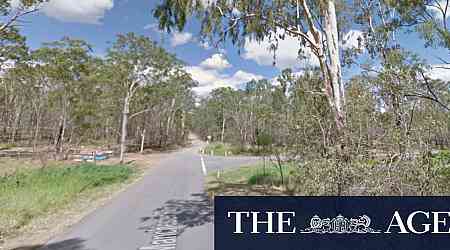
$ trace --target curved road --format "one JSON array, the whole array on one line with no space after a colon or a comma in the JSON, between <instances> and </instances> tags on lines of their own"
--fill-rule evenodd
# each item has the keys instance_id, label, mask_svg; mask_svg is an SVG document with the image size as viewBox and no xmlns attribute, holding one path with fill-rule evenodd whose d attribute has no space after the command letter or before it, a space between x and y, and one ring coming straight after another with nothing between
<instances>
[{"instance_id":1,"label":"curved road","mask_svg":"<svg viewBox=\"0 0 450 250\"><path fill-rule=\"evenodd\" d=\"M224 167L236 167L256 162L257 158L233 157L203 157L197 153L201 147L201 143L195 143L192 147L181 151L163 155L157 166L151 168L142 179L128 189L118 195L106 205L98 209L71 228L64 234L50 241L39 250L131 250L139 249L146 250L213 250L213 211L210 203L203 189L205 172L220 169Z\"/></svg>"}]
</instances>

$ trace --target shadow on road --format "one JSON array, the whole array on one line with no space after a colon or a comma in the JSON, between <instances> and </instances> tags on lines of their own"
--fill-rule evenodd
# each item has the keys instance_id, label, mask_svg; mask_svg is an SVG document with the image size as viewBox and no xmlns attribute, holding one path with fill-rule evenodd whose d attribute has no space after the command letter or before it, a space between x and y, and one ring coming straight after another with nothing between
<instances>
[{"instance_id":1,"label":"shadow on road","mask_svg":"<svg viewBox=\"0 0 450 250\"><path fill-rule=\"evenodd\" d=\"M213 221L213 209L212 204L205 193L199 193L197 194L192 194L192 199L182 200L170 200L166 202L163 206L155 210L152 216L146 217L142 217L141 220L143 222L151 220L157 224L164 224L165 217L166 218L176 218L178 227L178 235L181 235L186 229L203 225L209 223ZM148 226L144 228L144 227L139 229L149 230Z\"/></svg>"},{"instance_id":2,"label":"shadow on road","mask_svg":"<svg viewBox=\"0 0 450 250\"><path fill-rule=\"evenodd\" d=\"M83 245L84 240L77 238L73 238L75 239L70 239L62 241L49 244L44 246L45 245L39 245L23 246L12 249L13 250L90 250L86 248L85 249L84 244Z\"/></svg>"}]
</instances>

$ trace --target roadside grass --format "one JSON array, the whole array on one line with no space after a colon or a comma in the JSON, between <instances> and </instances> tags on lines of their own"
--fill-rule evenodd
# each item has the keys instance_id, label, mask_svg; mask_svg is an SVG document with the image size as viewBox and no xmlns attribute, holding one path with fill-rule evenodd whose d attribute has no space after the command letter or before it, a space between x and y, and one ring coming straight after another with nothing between
<instances>
[{"instance_id":1,"label":"roadside grass","mask_svg":"<svg viewBox=\"0 0 450 250\"><path fill-rule=\"evenodd\" d=\"M233 148L232 146L228 144L218 143L211 143L201 150L205 153L205 154L217 156L223 156L228 155L233 153Z\"/></svg>"},{"instance_id":2,"label":"roadside grass","mask_svg":"<svg viewBox=\"0 0 450 250\"><path fill-rule=\"evenodd\" d=\"M432 156L432 160L434 164L438 164L450 166L450 149L445 149L447 150L441 150L437 153Z\"/></svg>"},{"instance_id":3,"label":"roadside grass","mask_svg":"<svg viewBox=\"0 0 450 250\"><path fill-rule=\"evenodd\" d=\"M291 195L290 187L292 182L292 177L296 175L297 167L292 163L285 164L282 166L283 172L283 185L280 172L277 164L267 163L265 167L261 164L240 167L240 168L217 172L212 172L207 176L206 185L206 189L210 196L219 195Z\"/></svg>"},{"instance_id":4,"label":"roadside grass","mask_svg":"<svg viewBox=\"0 0 450 250\"><path fill-rule=\"evenodd\" d=\"M36 217L45 216L54 213L76 201L80 195L97 191L107 186L124 182L132 176L134 171L131 167L123 165L108 165L81 164L72 166L53 166L37 169L24 168L13 173L0 177L0 242L2 237L14 236L18 231Z\"/></svg>"},{"instance_id":5,"label":"roadside grass","mask_svg":"<svg viewBox=\"0 0 450 250\"><path fill-rule=\"evenodd\" d=\"M256 147L244 147L236 146L226 143L211 143L202 149L203 153L210 155L217 156L226 156L239 155L258 156L262 154L262 152Z\"/></svg>"},{"instance_id":6,"label":"roadside grass","mask_svg":"<svg viewBox=\"0 0 450 250\"><path fill-rule=\"evenodd\" d=\"M448 184L450 180L450 151L443 150L426 160L421 157L412 160L392 159L383 160L367 159L355 160L344 165L331 159L316 159L294 163L287 163L283 166L284 184L281 183L281 176L277 165L268 163L265 169L261 165L249 166L213 173L208 176L206 182L206 188L210 196L221 195L229 196L254 195L300 195L305 196L328 195L345 195L349 196L358 195L367 195L371 196L388 195L448 195L450 191Z\"/></svg>"},{"instance_id":7,"label":"roadside grass","mask_svg":"<svg viewBox=\"0 0 450 250\"><path fill-rule=\"evenodd\" d=\"M32 161L28 160L19 160L11 158L5 158L0 158L0 176L10 175L11 174L16 172L20 170L28 170L39 167L39 164L33 163Z\"/></svg>"},{"instance_id":8,"label":"roadside grass","mask_svg":"<svg viewBox=\"0 0 450 250\"><path fill-rule=\"evenodd\" d=\"M6 143L0 143L0 150L5 150L10 149L16 147L16 144Z\"/></svg>"}]
</instances>

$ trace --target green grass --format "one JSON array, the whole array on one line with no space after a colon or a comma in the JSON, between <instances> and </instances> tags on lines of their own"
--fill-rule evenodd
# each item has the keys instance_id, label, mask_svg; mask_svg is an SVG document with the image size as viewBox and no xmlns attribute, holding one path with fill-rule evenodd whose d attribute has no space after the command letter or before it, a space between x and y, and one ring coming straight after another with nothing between
<instances>
[{"instance_id":1,"label":"green grass","mask_svg":"<svg viewBox=\"0 0 450 250\"><path fill-rule=\"evenodd\" d=\"M5 150L13 148L17 146L18 145L7 143L0 143L0 150Z\"/></svg>"},{"instance_id":2,"label":"green grass","mask_svg":"<svg viewBox=\"0 0 450 250\"><path fill-rule=\"evenodd\" d=\"M437 153L438 154L433 155L432 160L435 162L433 163L438 163L448 165L450 165L450 150L448 149L444 150L442 150Z\"/></svg>"},{"instance_id":3,"label":"green grass","mask_svg":"<svg viewBox=\"0 0 450 250\"><path fill-rule=\"evenodd\" d=\"M281 185L281 177L279 169L277 165L269 163L267 163L265 168L260 164L252 166L246 166L238 168L239 169L228 170L220 173L219 180L226 183L235 184L262 185L273 185L277 186ZM282 167L283 169L284 181L286 185L290 175L291 177L297 169L295 165L291 164L286 164ZM217 178L217 173L213 173L209 176Z\"/></svg>"},{"instance_id":4,"label":"green grass","mask_svg":"<svg viewBox=\"0 0 450 250\"><path fill-rule=\"evenodd\" d=\"M2 234L6 235L11 234L27 224L34 218L39 216L48 214L64 207L73 202L83 193L93 191L105 186L126 181L134 173L130 167L121 165L101 166L90 164L83 164L75 166L55 166L39 169L30 169L17 172L0 178L0 239Z\"/></svg>"},{"instance_id":5,"label":"green grass","mask_svg":"<svg viewBox=\"0 0 450 250\"><path fill-rule=\"evenodd\" d=\"M203 150L203 152L210 155L221 156L230 155L228 154L233 154L233 149L229 144L217 143L209 143Z\"/></svg>"},{"instance_id":6,"label":"green grass","mask_svg":"<svg viewBox=\"0 0 450 250\"><path fill-rule=\"evenodd\" d=\"M250 166L245 166L235 169L212 173L207 177L206 184L206 190L211 197L218 195L248 196L271 195L293 195L292 186L295 180L295 176L299 171L298 167L293 164L285 164L283 167L283 172L284 180L282 185L279 169L274 165L268 162L265 169L262 164Z\"/></svg>"},{"instance_id":7,"label":"green grass","mask_svg":"<svg viewBox=\"0 0 450 250\"><path fill-rule=\"evenodd\" d=\"M204 149L203 147L203 152L208 155L221 156L242 155L250 155L257 156L262 154L262 153L258 148L254 146L250 147L241 147L225 143L209 143Z\"/></svg>"}]
</instances>

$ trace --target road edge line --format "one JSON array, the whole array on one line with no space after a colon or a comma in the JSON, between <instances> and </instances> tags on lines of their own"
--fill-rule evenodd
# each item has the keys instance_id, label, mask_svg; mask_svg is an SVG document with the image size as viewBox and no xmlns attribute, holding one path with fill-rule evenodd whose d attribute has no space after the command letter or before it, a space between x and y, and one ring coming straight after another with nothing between
<instances>
[{"instance_id":1,"label":"road edge line","mask_svg":"<svg viewBox=\"0 0 450 250\"><path fill-rule=\"evenodd\" d=\"M207 172L206 167L203 156L200 156L201 162L202 171L205 177L206 175L207 177Z\"/></svg>"}]
</instances>

